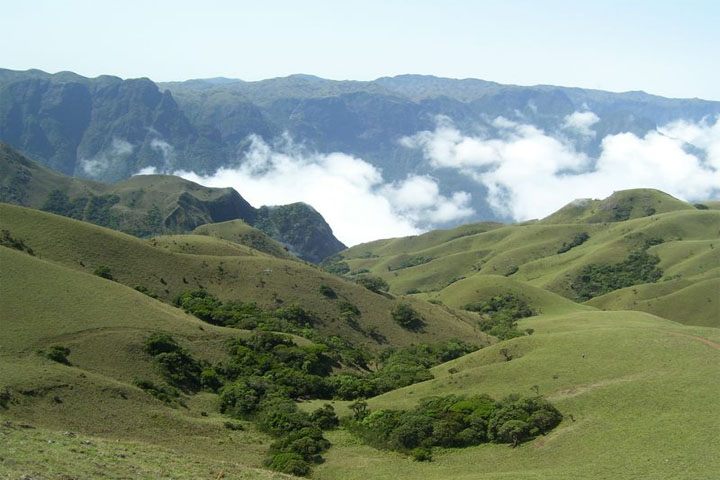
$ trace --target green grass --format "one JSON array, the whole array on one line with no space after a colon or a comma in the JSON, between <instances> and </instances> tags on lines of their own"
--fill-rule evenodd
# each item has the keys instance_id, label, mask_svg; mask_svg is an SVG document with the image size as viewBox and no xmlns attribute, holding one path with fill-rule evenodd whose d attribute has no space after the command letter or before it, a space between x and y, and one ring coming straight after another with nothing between
<instances>
[{"instance_id":1,"label":"green grass","mask_svg":"<svg viewBox=\"0 0 720 480\"><path fill-rule=\"evenodd\" d=\"M11 397L6 409L0 407L0 415L5 420L30 423L42 429L62 431L70 430L102 438L106 441L137 442L136 449L148 448L148 455L161 455L163 450L173 450L176 456L186 454L205 457L206 464L230 462L252 467L260 467L270 439L250 426L243 432L230 432L223 427L224 418L218 414L214 395L205 394L183 398L184 407L170 408L133 385L134 378L146 378L158 382L163 381L150 357L143 353L143 340L154 331L169 332L198 357L211 361L223 358L225 340L249 334L244 331L208 325L180 311L117 283L74 270L6 248L0 248L0 296L3 300L0 311L4 326L0 332L0 391L10 391ZM35 352L53 345L70 347L69 366L53 362ZM24 470L39 462L38 456L8 456L4 449L2 469L11 461ZM10 445L21 449L35 441L17 431L12 433ZM235 448L244 451L242 458L236 457ZM89 468L90 462L77 468Z\"/></svg>"},{"instance_id":2,"label":"green grass","mask_svg":"<svg viewBox=\"0 0 720 480\"><path fill-rule=\"evenodd\" d=\"M521 321L521 327L535 328L535 334L492 346L435 368L436 379L385 394L370 401L370 408L408 408L423 397L453 393L486 393L499 397L513 392L532 393L535 386L555 404L565 416L563 423L550 434L513 449L506 446L486 445L459 450L439 451L430 464L416 462L362 445L342 431L329 438L336 444L328 453L326 462L317 469L317 478L375 479L422 478L494 479L498 478L529 479L555 478L560 479L713 478L720 469L715 440L720 423L720 377L717 367L720 356L720 330L684 326L643 313L633 312L584 312L558 316L542 316ZM507 363L500 353L501 347L509 350L515 358Z\"/></svg>"},{"instance_id":3,"label":"green grass","mask_svg":"<svg viewBox=\"0 0 720 480\"><path fill-rule=\"evenodd\" d=\"M180 404L170 407L133 385L137 377L163 382L157 367L141 347L150 332L167 331L197 358L215 362L223 358L225 340L248 332L209 325L167 304L177 293L202 286L222 300L255 301L268 308L296 303L317 314L321 333L338 334L372 350L452 338L485 344L490 340L475 327L476 316L456 308L507 292L522 297L539 315L518 321L520 330L532 329L535 333L497 343L432 369L435 378L369 399L370 408L412 408L421 398L434 395L486 393L497 398L512 393L545 395L565 414L564 422L549 434L515 448L491 444L462 449L435 449L432 462L415 462L405 456L368 447L343 429L326 434L333 444L313 473L317 479L636 479L714 479L720 469L716 443L720 424L720 336L717 294L720 289L720 211L677 209L667 200L667 212L641 217L648 205L632 206L629 220L610 223L533 223L511 226L479 224L402 239L384 240L354 247L343 254L353 270L365 268L389 281L392 295L380 295L299 261L267 255L231 237L248 229L231 221L191 235L165 236L145 241L100 227L28 209L0 204L0 226L33 250L34 255L0 246L0 392L10 391L10 400L0 407L0 477L87 478L287 478L261 469L271 439L246 421L242 432L225 429L215 394L182 395ZM620 289L580 305L565 297L572 275L590 263L619 261L645 240L660 237L666 241L648 250L659 257L664 276L659 282ZM409 301L427 322L424 333L407 332L391 321L390 310L399 301ZM340 300L358 306L363 329L376 328L387 338L383 345L340 321ZM57 345L70 348L69 366L54 362L36 352ZM588 241L560 255L557 250L579 232L589 232ZM91 274L100 265L108 266L115 282ZM312 410L327 401L301 401L302 410ZM140 284L161 298L157 301L133 289ZM349 415L348 402L333 401L340 415ZM339 299L323 296L320 286L332 287ZM413 287L425 293L397 297ZM415 255L432 260L413 266ZM518 271L505 277L511 265Z\"/></svg>"},{"instance_id":4,"label":"green grass","mask_svg":"<svg viewBox=\"0 0 720 480\"><path fill-rule=\"evenodd\" d=\"M249 247L279 258L294 259L295 257L288 252L280 243L272 239L268 235L261 231L252 227L241 220L231 220L231 221L208 224L197 227L193 233L201 235L206 235Z\"/></svg>"},{"instance_id":5,"label":"green grass","mask_svg":"<svg viewBox=\"0 0 720 480\"><path fill-rule=\"evenodd\" d=\"M253 249L240 244L205 235L195 235L165 235L152 238L148 242L151 246L161 248L174 253L180 253L196 255L219 256L252 256L262 254L257 250Z\"/></svg>"},{"instance_id":6,"label":"green grass","mask_svg":"<svg viewBox=\"0 0 720 480\"><path fill-rule=\"evenodd\" d=\"M152 479L168 478L193 480L201 478L262 479L274 480L296 478L275 472L249 467L236 460L217 460L198 453L184 453L179 456L177 451L149 443L123 441L41 428L24 428L9 420L9 424L0 426L0 437L3 443L3 453L0 462L0 477L9 479L22 478L82 478L115 479L135 478ZM235 445L234 433L228 433L227 437L217 440L227 446Z\"/></svg>"},{"instance_id":7,"label":"green grass","mask_svg":"<svg viewBox=\"0 0 720 480\"><path fill-rule=\"evenodd\" d=\"M634 309L648 311L688 324L713 325L708 319L717 313L716 305L705 302L701 308L686 308L693 298L716 296L711 280L720 278L720 213L716 210L697 210L691 205L654 190L630 190L616 193L603 201L573 204L541 221L515 225L477 224L410 237L384 240L358 245L339 254L353 272L364 268L383 278L390 284L391 293L422 292L426 298L450 299L449 305L462 306L461 301L452 299L470 297L471 284L478 283L480 292L487 283L498 282L497 276L507 276L524 288L536 287L576 301L576 294L571 288L572 282L586 266L593 264L610 264L622 262L630 252L641 247L646 240L660 238L664 243L651 247L647 252L660 258L659 266L664 272L661 282L683 279L682 287L695 286L684 294L689 300L675 304L669 301L657 308L637 303L627 288L611 293L613 301L589 303L602 308ZM581 233L589 234L588 240L561 254L562 246ZM398 269L412 258L423 258L425 263ZM606 217L619 209L628 220L618 221ZM636 286L640 289L664 289L658 285Z\"/></svg>"},{"instance_id":8,"label":"green grass","mask_svg":"<svg viewBox=\"0 0 720 480\"><path fill-rule=\"evenodd\" d=\"M559 295L514 279L502 276L477 274L456 282L438 292L419 295L430 300L438 300L451 307L461 308L470 303L496 296L509 293L516 295L526 300L532 309L541 314L557 314L593 310L591 307L573 302Z\"/></svg>"},{"instance_id":9,"label":"green grass","mask_svg":"<svg viewBox=\"0 0 720 480\"><path fill-rule=\"evenodd\" d=\"M254 301L266 308L297 304L318 316L317 330L325 334L340 335L370 349L382 349L389 345L404 345L458 338L485 344L487 337L462 315L417 299L408 299L423 316L427 325L423 332L409 332L392 322L390 311L397 300L373 293L355 284L326 273L315 267L297 261L274 258L258 252L251 256L224 256L201 254L176 253L165 243L156 247L143 240L111 230L51 214L0 203L0 229L8 229L15 238L22 238L40 258L53 261L75 271L91 273L100 265L108 266L116 282L132 287L141 286L168 303L184 291L203 288L224 301ZM341 320L339 304L343 299L359 307L362 332ZM374 327L387 339L387 343L379 343L365 332ZM326 298L320 291L321 285L327 285L337 292L338 299ZM211 248L213 254L220 253L215 242ZM197 247L199 240L192 243Z\"/></svg>"}]
</instances>

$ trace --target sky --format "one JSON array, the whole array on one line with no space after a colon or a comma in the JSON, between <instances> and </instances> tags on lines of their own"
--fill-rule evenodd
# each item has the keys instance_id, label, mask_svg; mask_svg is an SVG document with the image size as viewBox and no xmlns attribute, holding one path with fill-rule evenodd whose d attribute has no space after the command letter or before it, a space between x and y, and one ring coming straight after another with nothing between
<instances>
[{"instance_id":1,"label":"sky","mask_svg":"<svg viewBox=\"0 0 720 480\"><path fill-rule=\"evenodd\" d=\"M460 78L471 77L521 85L548 84L603 89L613 91L641 90L670 97L696 97L720 101L720 64L717 60L720 41L720 2L713 0L666 1L662 0L548 1L518 0L490 1L365 0L361 1L278 0L250 1L214 0L195 1L3 0L0 28L4 39L0 44L0 67L15 69L36 68L51 72L69 70L87 76L111 74L125 78L148 77L159 82L220 76L256 80L303 72L327 78L368 80L383 76L414 73Z\"/></svg>"}]
</instances>

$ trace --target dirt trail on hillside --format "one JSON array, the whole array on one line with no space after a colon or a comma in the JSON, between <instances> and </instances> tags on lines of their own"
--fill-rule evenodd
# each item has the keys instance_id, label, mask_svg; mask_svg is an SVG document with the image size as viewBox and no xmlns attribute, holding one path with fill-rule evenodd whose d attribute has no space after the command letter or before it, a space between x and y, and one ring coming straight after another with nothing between
<instances>
[{"instance_id":1,"label":"dirt trail on hillside","mask_svg":"<svg viewBox=\"0 0 720 480\"><path fill-rule=\"evenodd\" d=\"M711 347L717 350L720 350L720 343L715 342L706 338L694 335L684 334L676 332L670 332L671 335L685 337L693 339Z\"/></svg>"}]
</instances>

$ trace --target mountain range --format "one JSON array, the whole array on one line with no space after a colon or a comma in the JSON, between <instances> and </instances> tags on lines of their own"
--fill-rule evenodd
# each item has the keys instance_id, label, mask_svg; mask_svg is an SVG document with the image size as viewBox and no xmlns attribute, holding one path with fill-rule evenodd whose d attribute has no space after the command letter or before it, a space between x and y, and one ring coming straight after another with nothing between
<instances>
[{"instance_id":1,"label":"mountain range","mask_svg":"<svg viewBox=\"0 0 720 480\"><path fill-rule=\"evenodd\" d=\"M271 145L291 137L308 151L324 153L339 152L358 157L378 168L387 182L401 181L411 175L430 175L437 180L443 195L462 190L471 193L472 219L508 219L507 214L492 208L487 198L487 187L455 169L434 167L421 151L404 147L399 139L436 128L439 118L449 118L462 133L485 131L489 136L498 132L497 117L530 124L547 132L564 135L563 124L573 112L588 111L597 115L593 135L576 144L580 152L593 156L599 152L604 136L628 132L641 136L669 122L683 120L695 122L720 114L720 102L691 99L670 99L639 92L618 93L551 86L522 87L472 79L459 80L417 75L386 77L371 81L333 81L303 74L254 82L222 78L156 83L146 78L125 80L107 75L89 79L70 72L50 74L37 70L22 71L0 70L0 138L26 155L66 175L105 181L120 181L147 168L159 172L186 171L209 175L220 168L242 165L253 138L259 138Z\"/></svg>"}]
</instances>

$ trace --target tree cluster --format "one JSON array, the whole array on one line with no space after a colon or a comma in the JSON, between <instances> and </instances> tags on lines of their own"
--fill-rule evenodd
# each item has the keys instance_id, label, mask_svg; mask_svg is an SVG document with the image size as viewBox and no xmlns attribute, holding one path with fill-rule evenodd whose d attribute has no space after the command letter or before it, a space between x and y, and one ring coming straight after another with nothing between
<instances>
[{"instance_id":1,"label":"tree cluster","mask_svg":"<svg viewBox=\"0 0 720 480\"><path fill-rule=\"evenodd\" d=\"M523 336L526 332L521 332L517 327L517 320L538 314L529 305L525 299L513 293L506 293L508 294L497 295L485 300L480 301L467 304L463 309L480 313L484 316L479 322L479 326L481 330L502 340Z\"/></svg>"},{"instance_id":2,"label":"tree cluster","mask_svg":"<svg viewBox=\"0 0 720 480\"><path fill-rule=\"evenodd\" d=\"M523 397L512 395L497 401L486 395L465 396L451 395L449 396L424 398L417 407L411 410L358 410L353 420L349 422L349 428L367 443L377 448L397 451L412 455L419 460L430 460L430 450L434 447L459 448L490 442L517 445L549 431L560 423L562 415L553 405L541 397Z\"/></svg>"},{"instance_id":3,"label":"tree cluster","mask_svg":"<svg viewBox=\"0 0 720 480\"><path fill-rule=\"evenodd\" d=\"M627 258L620 263L612 264L594 264L586 265L572 283L571 288L579 300L584 301L620 289L643 283L655 283L663 276L663 271L657 266L660 261L659 257L647 253L646 249L653 245L653 241L647 241L644 247L631 251Z\"/></svg>"}]
</instances>

